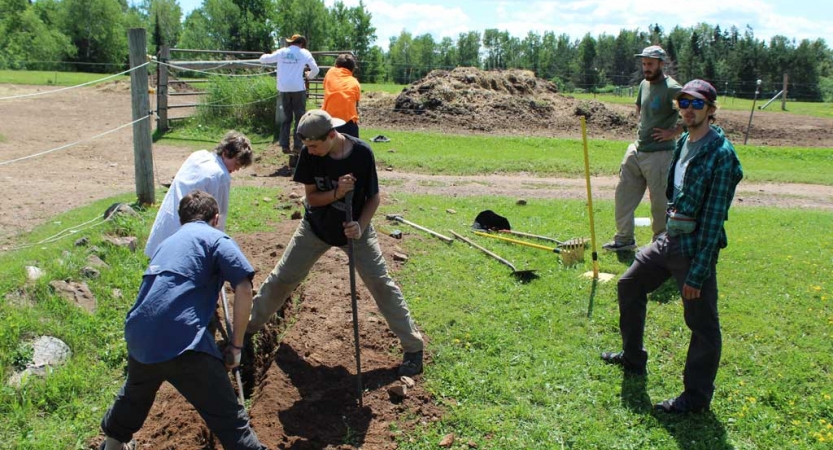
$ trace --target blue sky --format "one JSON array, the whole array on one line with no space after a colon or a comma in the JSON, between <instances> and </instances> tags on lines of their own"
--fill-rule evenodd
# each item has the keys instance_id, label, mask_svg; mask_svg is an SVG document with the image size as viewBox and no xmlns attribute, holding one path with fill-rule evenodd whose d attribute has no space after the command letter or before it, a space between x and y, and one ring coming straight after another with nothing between
<instances>
[{"instance_id":1,"label":"blue sky","mask_svg":"<svg viewBox=\"0 0 833 450\"><path fill-rule=\"evenodd\" d=\"M399 35L404 28L415 36L429 32L438 40L446 36L456 39L460 32L493 28L509 31L510 35L522 37L530 30L540 33L550 30L558 35L565 33L578 40L588 32L595 37L603 33L616 36L622 28L645 30L653 23L658 23L667 32L677 25L689 27L702 22L725 29L735 25L742 33L749 24L757 39L767 39L775 35L781 35L798 40L822 38L833 48L833 1L771 0L680 0L672 1L652 0L575 0L553 1L515 0L472 0L452 1L412 0L364 0L365 5L372 16L377 36L376 44L387 50L390 37ZM184 14L201 5L202 0L179 0ZM342 0L346 6L356 6L360 0ZM326 5L331 7L335 0L325 0Z\"/></svg>"}]
</instances>

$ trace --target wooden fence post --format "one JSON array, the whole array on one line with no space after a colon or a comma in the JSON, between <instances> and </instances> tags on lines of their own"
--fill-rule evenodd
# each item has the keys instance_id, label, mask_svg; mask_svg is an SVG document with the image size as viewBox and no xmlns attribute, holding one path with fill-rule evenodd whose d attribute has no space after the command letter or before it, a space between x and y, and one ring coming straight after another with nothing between
<instances>
[{"instance_id":1,"label":"wooden fence post","mask_svg":"<svg viewBox=\"0 0 833 450\"><path fill-rule=\"evenodd\" d=\"M781 105L782 111L786 111L786 103L788 91L788 81L789 77L788 73L784 73L783 78L783 85L782 90Z\"/></svg>"},{"instance_id":2,"label":"wooden fence post","mask_svg":"<svg viewBox=\"0 0 833 450\"><path fill-rule=\"evenodd\" d=\"M155 200L151 130L149 111L149 97L148 70L143 67L139 69L131 71L132 119L136 121L133 125L134 158L136 193L140 204L144 205L153 204ZM148 61L146 43L146 30L142 28L128 29L129 61L131 69L142 65Z\"/></svg>"},{"instance_id":3,"label":"wooden fence post","mask_svg":"<svg viewBox=\"0 0 833 450\"><path fill-rule=\"evenodd\" d=\"M167 112L168 110L168 68L166 65L170 60L170 48L166 45L161 45L159 58L160 64L157 65L157 130L161 132L169 131Z\"/></svg>"}]
</instances>

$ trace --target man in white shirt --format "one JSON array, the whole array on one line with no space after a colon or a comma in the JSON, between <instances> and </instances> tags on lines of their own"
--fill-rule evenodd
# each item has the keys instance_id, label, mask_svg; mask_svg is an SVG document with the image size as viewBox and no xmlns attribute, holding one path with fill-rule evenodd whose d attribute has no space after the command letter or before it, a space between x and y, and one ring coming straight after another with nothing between
<instances>
[{"instance_id":1,"label":"man in white shirt","mask_svg":"<svg viewBox=\"0 0 833 450\"><path fill-rule=\"evenodd\" d=\"M228 213L230 182L230 173L250 165L252 161L252 150L250 141L244 134L234 131L229 131L215 148L213 153L206 150L200 150L192 153L179 169L159 209L145 247L145 253L150 259L161 242L174 233L180 228L180 220L178 212L179 203L186 195L195 190L202 190L212 195L218 203L220 216L217 228L224 232Z\"/></svg>"},{"instance_id":2,"label":"man in white shirt","mask_svg":"<svg viewBox=\"0 0 833 450\"><path fill-rule=\"evenodd\" d=\"M297 34L285 40L289 45L270 54L263 54L258 60L263 64L276 64L278 97L276 112L276 132L283 153L299 153L302 146L301 140L297 135L298 122L306 111L306 79L312 79L319 73L319 69L312 55L306 48L307 41L304 36ZM296 132L293 136L293 148L290 150L290 134L293 118L294 118ZM310 70L305 74L307 65Z\"/></svg>"}]
</instances>

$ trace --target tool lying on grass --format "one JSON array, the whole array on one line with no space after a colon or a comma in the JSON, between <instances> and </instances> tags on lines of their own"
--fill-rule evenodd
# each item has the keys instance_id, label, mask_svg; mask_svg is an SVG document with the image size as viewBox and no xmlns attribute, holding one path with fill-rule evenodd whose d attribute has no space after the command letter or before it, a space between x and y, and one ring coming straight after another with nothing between
<instances>
[{"instance_id":1,"label":"tool lying on grass","mask_svg":"<svg viewBox=\"0 0 833 450\"><path fill-rule=\"evenodd\" d=\"M447 243L452 243L453 239L429 229L404 219L401 215L389 214L385 216L388 220L392 220L400 222L406 224L423 231L428 233L442 240Z\"/></svg>"},{"instance_id":2,"label":"tool lying on grass","mask_svg":"<svg viewBox=\"0 0 833 450\"><path fill-rule=\"evenodd\" d=\"M496 235L483 232L479 231L474 231L475 234L480 236L487 237L517 244L540 249L550 251L554 253L561 253L561 249L557 247L549 247L537 244L519 240Z\"/></svg>"},{"instance_id":3,"label":"tool lying on grass","mask_svg":"<svg viewBox=\"0 0 833 450\"><path fill-rule=\"evenodd\" d=\"M356 287L355 265L354 246L353 239L348 239L348 245L347 249L349 264L349 274L351 294L351 301L356 363L358 399L359 408L363 408L363 389L361 365L361 356L359 339L358 318L358 311ZM353 191L349 191L346 195L345 199L346 207L346 219L348 223L353 221L353 216L352 207Z\"/></svg>"},{"instance_id":4,"label":"tool lying on grass","mask_svg":"<svg viewBox=\"0 0 833 450\"><path fill-rule=\"evenodd\" d=\"M513 272L512 274L522 282L526 282L538 277L537 276L534 269L524 270L517 270L515 266L507 260L490 251L485 248L458 234L452 230L449 230L452 235L457 238L480 250L490 256L498 260L498 261L511 268Z\"/></svg>"},{"instance_id":5,"label":"tool lying on grass","mask_svg":"<svg viewBox=\"0 0 833 450\"><path fill-rule=\"evenodd\" d=\"M556 243L559 248L566 248L589 247L590 240L586 238L575 238L563 241L550 237L521 232L507 229L508 230L498 230L499 232L509 234L525 237L533 238Z\"/></svg>"},{"instance_id":6,"label":"tool lying on grass","mask_svg":"<svg viewBox=\"0 0 833 450\"><path fill-rule=\"evenodd\" d=\"M475 234L482 236L530 247L549 251L561 255L563 264L566 266L571 266L584 259L584 245L580 243L575 246L562 248L556 247L549 247L537 244L487 233L475 231Z\"/></svg>"},{"instance_id":7,"label":"tool lying on grass","mask_svg":"<svg viewBox=\"0 0 833 450\"><path fill-rule=\"evenodd\" d=\"M233 331L230 318L229 320L229 311L227 298L224 285L221 289L221 294L223 306L223 312L225 320L228 339L228 343L232 344ZM243 386L239 366L233 369L233 373L237 384L238 400L240 404L245 406L245 401L243 391Z\"/></svg>"}]
</instances>

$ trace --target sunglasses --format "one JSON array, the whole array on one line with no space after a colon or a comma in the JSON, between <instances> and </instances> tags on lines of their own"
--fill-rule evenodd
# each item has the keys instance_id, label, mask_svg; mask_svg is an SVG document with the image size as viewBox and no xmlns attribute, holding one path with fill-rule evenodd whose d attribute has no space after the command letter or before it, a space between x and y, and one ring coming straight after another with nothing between
<instances>
[{"instance_id":1,"label":"sunglasses","mask_svg":"<svg viewBox=\"0 0 833 450\"><path fill-rule=\"evenodd\" d=\"M701 99L688 99L682 98L677 101L680 109L686 109L690 106L695 110L702 110L706 104L705 100Z\"/></svg>"}]
</instances>

